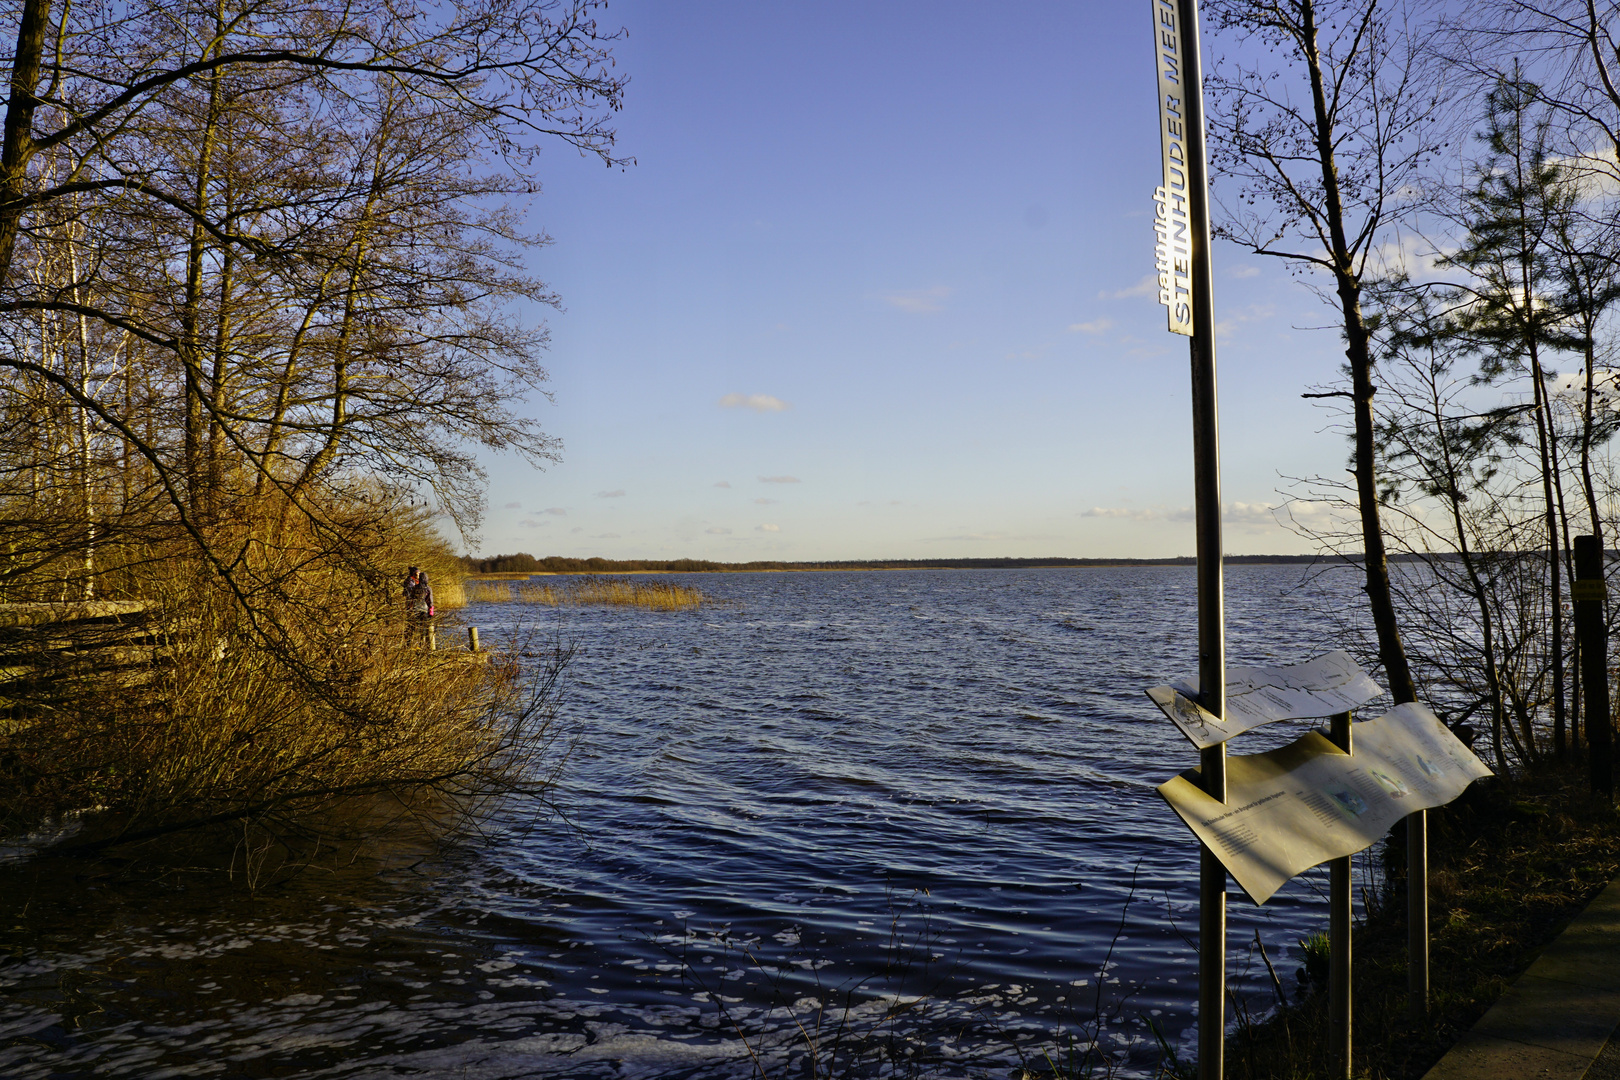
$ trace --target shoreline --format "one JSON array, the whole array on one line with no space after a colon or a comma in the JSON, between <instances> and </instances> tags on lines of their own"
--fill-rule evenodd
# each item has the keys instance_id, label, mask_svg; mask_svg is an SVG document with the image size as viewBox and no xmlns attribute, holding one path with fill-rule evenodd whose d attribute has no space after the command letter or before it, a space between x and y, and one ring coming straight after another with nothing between
<instances>
[{"instance_id":1,"label":"shoreline","mask_svg":"<svg viewBox=\"0 0 1620 1080\"><path fill-rule=\"evenodd\" d=\"M528 556L503 556L487 559L464 558L463 580L520 580L532 577L555 576L699 573L857 572L907 570L1102 569L1148 567L1195 567L1196 558L1187 556L1152 559L1112 558L975 558L924 560L877 560L723 563L689 559L651 560L566 559L558 556L534 561L535 569L478 569L479 565L498 564ZM1227 555L1224 565L1310 565L1326 562L1360 562L1357 556ZM1391 557L1390 562L1409 561Z\"/></svg>"}]
</instances>

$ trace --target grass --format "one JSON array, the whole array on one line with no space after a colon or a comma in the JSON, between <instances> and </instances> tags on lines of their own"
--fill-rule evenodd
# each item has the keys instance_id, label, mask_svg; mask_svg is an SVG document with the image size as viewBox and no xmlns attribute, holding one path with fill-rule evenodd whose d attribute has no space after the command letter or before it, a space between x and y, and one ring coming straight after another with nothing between
<instances>
[{"instance_id":1,"label":"grass","mask_svg":"<svg viewBox=\"0 0 1620 1080\"><path fill-rule=\"evenodd\" d=\"M1559 771L1545 769L1506 783L1493 780L1478 783L1453 805L1430 813L1431 1019L1416 1025L1406 1018L1406 981L1404 849L1397 833L1387 847L1389 883L1372 897L1365 920L1356 926L1354 943L1355 1075L1373 1080L1417 1080L1482 1016L1513 980L1597 893L1620 873L1620 820L1611 804L1589 797L1584 771L1574 764ZM1266 1020L1253 1023L1240 1011L1238 1033L1227 1042L1227 1073L1236 1080L1326 1077L1326 980L1305 977L1296 993Z\"/></svg>"},{"instance_id":2,"label":"grass","mask_svg":"<svg viewBox=\"0 0 1620 1080\"><path fill-rule=\"evenodd\" d=\"M528 584L505 581L474 580L465 585L468 602L514 602L545 605L550 607L593 605L627 606L660 611L694 610L719 603L718 599L697 588L661 581L639 581L626 578L588 576L556 584Z\"/></svg>"}]
</instances>

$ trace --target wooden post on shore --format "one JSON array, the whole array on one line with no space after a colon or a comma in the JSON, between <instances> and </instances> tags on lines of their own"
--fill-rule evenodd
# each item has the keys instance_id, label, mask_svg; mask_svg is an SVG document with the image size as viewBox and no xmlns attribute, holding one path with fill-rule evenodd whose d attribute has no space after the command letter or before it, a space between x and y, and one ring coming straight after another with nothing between
<instances>
[{"instance_id":1,"label":"wooden post on shore","mask_svg":"<svg viewBox=\"0 0 1620 1080\"><path fill-rule=\"evenodd\" d=\"M1573 538L1576 579L1572 590L1575 629L1579 640L1586 734L1592 792L1613 800L1614 791L1613 740L1607 665L1608 650L1605 620L1606 592L1604 554L1598 536L1586 535Z\"/></svg>"},{"instance_id":2,"label":"wooden post on shore","mask_svg":"<svg viewBox=\"0 0 1620 1080\"><path fill-rule=\"evenodd\" d=\"M1407 853L1409 992L1409 1015L1415 1024L1425 1021L1429 1013L1430 981L1427 830L1427 810L1419 810L1405 817Z\"/></svg>"},{"instance_id":3,"label":"wooden post on shore","mask_svg":"<svg viewBox=\"0 0 1620 1080\"><path fill-rule=\"evenodd\" d=\"M1328 1076L1333 1080L1349 1080L1351 1074L1353 1033L1352 1028L1352 917L1353 911L1352 858L1348 857L1329 860L1330 935ZM1348 755L1352 753L1351 713L1333 714L1330 723L1330 740Z\"/></svg>"},{"instance_id":4,"label":"wooden post on shore","mask_svg":"<svg viewBox=\"0 0 1620 1080\"><path fill-rule=\"evenodd\" d=\"M479 631L477 627L473 626L468 626L469 651L476 654L480 651L479 638Z\"/></svg>"},{"instance_id":5,"label":"wooden post on shore","mask_svg":"<svg viewBox=\"0 0 1620 1080\"><path fill-rule=\"evenodd\" d=\"M427 622L426 628L427 640L427 647L428 651L436 651L436 623L430 618Z\"/></svg>"}]
</instances>

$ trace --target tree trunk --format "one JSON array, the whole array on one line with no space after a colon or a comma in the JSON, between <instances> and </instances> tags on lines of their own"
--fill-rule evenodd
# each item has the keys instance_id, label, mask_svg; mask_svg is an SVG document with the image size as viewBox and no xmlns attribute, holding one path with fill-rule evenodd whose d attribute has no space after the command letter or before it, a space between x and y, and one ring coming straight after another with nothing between
<instances>
[{"instance_id":1,"label":"tree trunk","mask_svg":"<svg viewBox=\"0 0 1620 1080\"><path fill-rule=\"evenodd\" d=\"M1395 704L1417 701L1415 686L1401 639L1390 587L1388 564L1379 515L1376 482L1370 337L1361 309L1361 286L1347 238L1332 139L1333 120L1328 111L1314 19L1314 3L1301 3L1304 51L1311 86L1316 146L1324 183L1326 216L1329 227L1336 289L1342 311L1347 344L1346 354L1351 370L1355 448L1354 471L1364 551L1365 589L1377 639L1380 658Z\"/></svg>"},{"instance_id":2,"label":"tree trunk","mask_svg":"<svg viewBox=\"0 0 1620 1080\"><path fill-rule=\"evenodd\" d=\"M5 280L9 273L23 211L17 200L27 193L27 168L33 153L33 115L39 103L36 97L45 36L49 27L50 0L24 0L18 27L0 155L0 280Z\"/></svg>"}]
</instances>

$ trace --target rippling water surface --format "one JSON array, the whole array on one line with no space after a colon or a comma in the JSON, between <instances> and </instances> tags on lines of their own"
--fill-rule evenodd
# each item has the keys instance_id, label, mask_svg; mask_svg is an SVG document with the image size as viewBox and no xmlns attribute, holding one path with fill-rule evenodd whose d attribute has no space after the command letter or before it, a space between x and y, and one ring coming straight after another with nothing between
<instances>
[{"instance_id":1,"label":"rippling water surface","mask_svg":"<svg viewBox=\"0 0 1620 1080\"><path fill-rule=\"evenodd\" d=\"M1152 789L1197 756L1142 695L1144 687L1194 667L1194 573L1189 567L684 576L728 603L692 614L475 604L464 615L497 648L525 624L576 643L563 717L574 744L557 793L564 817L496 820L488 843L437 857L380 849L250 896L203 873L142 880L41 858L0 870L0 1076L437 1077L736 1077L793 1072L905 1073L1005 1077L1012 1066L1061 1060L1096 1035L1129 1073L1150 1070L1163 1040L1185 1049L1195 1017L1196 845ZM1244 566L1227 571L1231 661L1294 661L1336 645L1326 612L1357 602L1349 573L1306 577L1300 566ZM1235 897L1230 908L1234 983L1263 1010L1273 995L1251 944L1257 932L1290 988L1301 935L1326 929L1320 883L1307 874L1259 910ZM1298 735L1298 724L1248 734L1237 749L1251 753Z\"/></svg>"}]
</instances>

